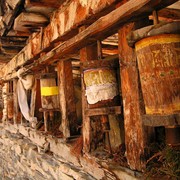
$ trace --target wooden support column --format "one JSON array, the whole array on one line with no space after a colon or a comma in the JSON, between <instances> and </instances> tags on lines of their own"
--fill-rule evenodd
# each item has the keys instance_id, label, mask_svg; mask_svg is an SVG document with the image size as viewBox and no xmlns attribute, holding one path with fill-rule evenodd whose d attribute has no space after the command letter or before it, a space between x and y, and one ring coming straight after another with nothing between
<instances>
[{"instance_id":1,"label":"wooden support column","mask_svg":"<svg viewBox=\"0 0 180 180\"><path fill-rule=\"evenodd\" d=\"M18 79L13 79L13 103L14 109L13 118L14 124L17 124L18 112L19 107L18 103L17 90L17 83Z\"/></svg>"},{"instance_id":2,"label":"wooden support column","mask_svg":"<svg viewBox=\"0 0 180 180\"><path fill-rule=\"evenodd\" d=\"M31 116L34 116L35 115L35 111L36 99L37 83L37 79L35 79L34 82L33 89L32 87L31 99L30 110Z\"/></svg>"},{"instance_id":3,"label":"wooden support column","mask_svg":"<svg viewBox=\"0 0 180 180\"><path fill-rule=\"evenodd\" d=\"M144 159L144 150L145 146L144 137L144 130L142 122L143 105L142 107L141 103L141 99L140 92L138 71L136 59L136 55L134 49L130 48L127 43L126 38L127 34L134 28L134 23L129 24L123 27L118 31L119 37L119 50L120 64L121 68L120 69L120 73L122 92L123 104L124 116L125 138L126 150L128 163L131 169L136 170L142 171L145 166Z\"/></svg>"},{"instance_id":4,"label":"wooden support column","mask_svg":"<svg viewBox=\"0 0 180 180\"><path fill-rule=\"evenodd\" d=\"M87 100L85 94L85 88L83 79L83 75L81 74L82 98L82 108L83 126L83 151L86 152L90 152L91 144L91 130L90 117L86 115L87 104ZM97 59L98 54L97 53L97 44L96 44L92 46L87 46L81 49L80 52L80 61L83 62ZM87 27L83 26L80 28L80 32L84 30Z\"/></svg>"},{"instance_id":5,"label":"wooden support column","mask_svg":"<svg viewBox=\"0 0 180 180\"><path fill-rule=\"evenodd\" d=\"M57 66L58 72L58 77L59 93L60 107L61 111L62 123L61 122L62 130L63 134L65 138L67 138L74 134L76 130L77 121L76 108L75 104L74 89L73 83L72 66L71 61L61 61L63 60L59 61Z\"/></svg>"}]
</instances>

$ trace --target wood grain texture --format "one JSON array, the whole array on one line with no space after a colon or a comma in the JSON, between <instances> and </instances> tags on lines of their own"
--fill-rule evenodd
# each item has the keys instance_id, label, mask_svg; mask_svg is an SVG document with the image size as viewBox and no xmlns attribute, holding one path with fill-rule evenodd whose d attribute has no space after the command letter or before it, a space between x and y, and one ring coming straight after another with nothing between
<instances>
[{"instance_id":1,"label":"wood grain texture","mask_svg":"<svg viewBox=\"0 0 180 180\"><path fill-rule=\"evenodd\" d=\"M146 16L151 13L153 8L162 8L177 1L175 0L161 0L157 1L153 0L140 0L142 1L134 0L130 0L110 13L102 17L83 31L79 33L73 37L58 45L53 49L50 43L46 42L47 45L41 45L41 37L38 38L36 42L38 42L35 50L42 49L37 46L43 47L44 51L50 51L45 54L40 58L38 54L33 52L32 48L33 46L29 44L15 57L7 64L3 70L6 77L6 79L16 76L16 73L13 74L14 67L18 67L24 64L28 63L28 61L33 59L35 61L32 67L39 67L44 64L51 63L61 57L68 54L72 53L85 46L96 41L96 38L101 39L99 38L104 38L116 32L118 28L128 21L132 21L137 19L137 18ZM53 31L51 32L50 26L46 26L48 27L44 30L44 40L53 39L55 40L56 38L51 36L59 36L58 39L60 40L64 40L63 37L66 34L57 34L57 27L53 25ZM70 25L66 27L68 27L67 32L72 30ZM23 56L24 58L20 61L16 60ZM98 13L101 10L100 7L96 9ZM78 24L74 24L75 28ZM47 35L45 32L47 30ZM7 76L9 73L9 77Z\"/></svg>"},{"instance_id":2,"label":"wood grain texture","mask_svg":"<svg viewBox=\"0 0 180 180\"><path fill-rule=\"evenodd\" d=\"M133 30L134 26L134 24L132 23L125 26L119 30L119 52L121 69L120 73L121 81L122 92L123 104L124 118L125 136L125 140L127 157L128 163L131 169L138 170L142 171L141 170L146 167L145 166L145 162L143 161L144 155L145 142L144 141L144 131L142 122L142 118L141 116L143 112L143 108L141 106L140 101L141 101L139 89L139 83L140 83L138 75L138 70L136 60L136 55L134 50L128 46L126 39L126 37L129 31Z\"/></svg>"},{"instance_id":3,"label":"wood grain texture","mask_svg":"<svg viewBox=\"0 0 180 180\"><path fill-rule=\"evenodd\" d=\"M76 131L77 120L75 103L74 92L73 80L72 71L72 66L71 61L60 61L58 64L57 68L58 70L58 75L59 93L59 98L62 121L61 124L64 137L67 138L74 134Z\"/></svg>"}]
</instances>

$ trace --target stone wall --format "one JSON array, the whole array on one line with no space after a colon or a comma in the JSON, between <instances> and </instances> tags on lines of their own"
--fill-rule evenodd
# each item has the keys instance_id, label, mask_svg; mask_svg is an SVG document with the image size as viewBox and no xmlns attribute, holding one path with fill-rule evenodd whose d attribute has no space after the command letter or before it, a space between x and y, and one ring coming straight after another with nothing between
<instances>
[{"instance_id":1,"label":"stone wall","mask_svg":"<svg viewBox=\"0 0 180 180\"><path fill-rule=\"evenodd\" d=\"M20 134L13 134L8 131L1 128L0 142L0 177L7 179L31 179L43 180L48 179L68 180L75 179L96 179L87 173L83 172L83 170L74 166L73 164L65 162L63 159L57 156L50 152L44 153L43 151L39 151L36 145L32 144L32 142Z\"/></svg>"},{"instance_id":2,"label":"stone wall","mask_svg":"<svg viewBox=\"0 0 180 180\"><path fill-rule=\"evenodd\" d=\"M21 125L16 125L8 124L4 125L0 124L0 180L9 180L7 179L21 180L69 180L73 179L80 180L107 179L112 180L121 179L132 180L140 177L136 172L134 172L117 166L113 166L104 162L98 162L98 159L94 157L86 155L82 156L78 156L74 155L71 151L71 146L66 142L61 139L57 139L54 137L44 135L28 127L25 127Z\"/></svg>"}]
</instances>

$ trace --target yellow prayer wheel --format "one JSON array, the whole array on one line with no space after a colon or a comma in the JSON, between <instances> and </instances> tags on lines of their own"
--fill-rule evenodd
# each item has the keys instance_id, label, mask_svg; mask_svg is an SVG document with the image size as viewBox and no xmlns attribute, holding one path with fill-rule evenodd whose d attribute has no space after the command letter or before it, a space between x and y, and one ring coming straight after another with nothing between
<instances>
[{"instance_id":1,"label":"yellow prayer wheel","mask_svg":"<svg viewBox=\"0 0 180 180\"><path fill-rule=\"evenodd\" d=\"M41 97L42 108L47 109L55 109L59 108L59 100L58 95L59 93L58 94L59 89L58 91L58 86L56 84L56 79L53 77L48 77L47 73L46 76L47 77L43 77L40 79Z\"/></svg>"},{"instance_id":2,"label":"yellow prayer wheel","mask_svg":"<svg viewBox=\"0 0 180 180\"><path fill-rule=\"evenodd\" d=\"M135 48L137 56L138 64L139 71L142 90L145 106L146 114L172 114L180 112L180 34L163 34L159 35L156 35L142 39L135 44Z\"/></svg>"}]
</instances>

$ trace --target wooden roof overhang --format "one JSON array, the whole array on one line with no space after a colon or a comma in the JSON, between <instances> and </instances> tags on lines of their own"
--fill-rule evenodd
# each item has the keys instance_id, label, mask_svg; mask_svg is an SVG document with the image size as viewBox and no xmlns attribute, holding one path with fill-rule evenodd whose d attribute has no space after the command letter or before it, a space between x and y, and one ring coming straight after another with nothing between
<instances>
[{"instance_id":1,"label":"wooden roof overhang","mask_svg":"<svg viewBox=\"0 0 180 180\"><path fill-rule=\"evenodd\" d=\"M152 10L159 10L164 8L171 4L176 2L178 0L161 0L157 1L153 0L140 0L142 1L134 0L125 1L107 0L97 0L95 4L90 1L87 1L87 4L80 0L75 1L70 1L68 4L67 1L62 1L67 4L63 4L51 15L50 22L46 27L42 27L38 29L38 31L31 34L27 41L27 43L22 50L11 59L3 68L3 79L6 80L16 77L16 72L21 66L26 67L27 71L32 70L37 70L42 68L46 65L57 61L61 59L65 60L70 58L71 54L76 53L79 49L87 45L94 43L98 40L102 40L115 33L125 23L139 20L152 14ZM88 27L80 32L78 32L81 25ZM179 11L173 10L177 13L173 13L176 19L179 15ZM19 41L19 45L22 43L22 37ZM28 27L33 30L33 25L32 27ZM37 29L35 27L35 32ZM27 31L26 33L31 33Z\"/></svg>"}]
</instances>

